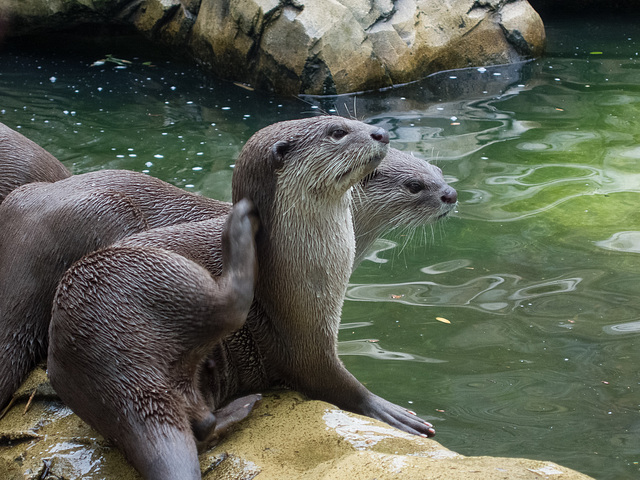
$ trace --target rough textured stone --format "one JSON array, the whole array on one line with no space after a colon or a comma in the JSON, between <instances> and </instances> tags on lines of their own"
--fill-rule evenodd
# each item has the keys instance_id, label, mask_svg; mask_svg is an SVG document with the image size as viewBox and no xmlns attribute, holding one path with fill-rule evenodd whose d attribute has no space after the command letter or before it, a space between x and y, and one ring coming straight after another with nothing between
<instances>
[{"instance_id":1,"label":"rough textured stone","mask_svg":"<svg viewBox=\"0 0 640 480\"><path fill-rule=\"evenodd\" d=\"M131 25L149 38L187 53L221 77L284 94L334 94L374 89L413 81L439 70L515 62L541 55L545 42L544 27L540 18L526 0L447 0L439 2L424 0L102 0L2 0L3 16L9 19L8 33L14 35L79 26L86 22Z\"/></svg>"},{"instance_id":2,"label":"rough textured stone","mask_svg":"<svg viewBox=\"0 0 640 480\"><path fill-rule=\"evenodd\" d=\"M506 479L510 480L552 478L563 480L589 480L586 476L551 462L513 458L467 457L448 450L436 441L406 434L378 421L345 412L323 402L305 400L295 392L277 392L266 396L246 420L237 425L226 439L200 456L203 480L243 479L285 480L392 479L399 480L452 479ZM140 478L119 452L63 405L52 394L43 369L39 367L20 388L14 405L0 422L0 472L5 480L34 480L42 478L63 478L67 480L90 480L107 479L132 480ZM34 397L25 414L25 408L34 390Z\"/></svg>"}]
</instances>

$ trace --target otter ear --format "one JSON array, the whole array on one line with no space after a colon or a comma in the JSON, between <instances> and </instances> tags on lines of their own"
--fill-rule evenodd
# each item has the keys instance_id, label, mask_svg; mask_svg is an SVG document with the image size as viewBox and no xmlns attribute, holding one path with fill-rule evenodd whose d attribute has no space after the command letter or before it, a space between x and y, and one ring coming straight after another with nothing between
<instances>
[{"instance_id":1,"label":"otter ear","mask_svg":"<svg viewBox=\"0 0 640 480\"><path fill-rule=\"evenodd\" d=\"M286 141L277 141L271 148L272 158L272 162L274 169L281 168L284 164L284 158L287 153L291 147L291 143Z\"/></svg>"}]
</instances>

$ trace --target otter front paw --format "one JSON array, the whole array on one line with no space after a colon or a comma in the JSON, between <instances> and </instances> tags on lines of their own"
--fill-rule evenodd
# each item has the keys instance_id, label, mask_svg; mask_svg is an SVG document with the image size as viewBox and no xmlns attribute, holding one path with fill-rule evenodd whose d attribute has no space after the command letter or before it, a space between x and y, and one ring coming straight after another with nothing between
<instances>
[{"instance_id":1,"label":"otter front paw","mask_svg":"<svg viewBox=\"0 0 640 480\"><path fill-rule=\"evenodd\" d=\"M413 434L425 437L431 437L435 436L435 430L431 424L418 417L414 412L389 402L378 396L372 395L368 402L365 415L375 418L403 431Z\"/></svg>"}]
</instances>

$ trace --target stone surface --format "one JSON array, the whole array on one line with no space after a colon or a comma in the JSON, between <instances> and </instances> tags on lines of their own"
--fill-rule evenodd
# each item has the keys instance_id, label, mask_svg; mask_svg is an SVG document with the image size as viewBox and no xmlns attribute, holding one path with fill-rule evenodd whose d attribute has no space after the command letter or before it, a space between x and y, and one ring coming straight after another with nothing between
<instances>
[{"instance_id":1,"label":"stone surface","mask_svg":"<svg viewBox=\"0 0 640 480\"><path fill-rule=\"evenodd\" d=\"M417 80L439 70L516 62L541 55L545 44L544 26L539 16L526 0L450 0L438 2L427 0L79 0L2 0L2 16L9 19L4 34L14 35L76 27L89 23L130 25L149 38L187 53L218 76L282 94L334 94L381 88Z\"/></svg>"},{"instance_id":2,"label":"stone surface","mask_svg":"<svg viewBox=\"0 0 640 480\"><path fill-rule=\"evenodd\" d=\"M436 441L406 434L375 420L347 413L323 402L305 400L295 392L277 392L267 395L246 420L241 423L219 444L200 455L204 480L252 479L256 477L262 480L355 480L376 478L380 480L421 480L526 479L589 480L586 476L551 462L513 458L467 457L448 450ZM47 382L44 370L38 367L21 388L14 405L0 422L0 477L7 480L28 480L62 478L66 480L88 480L109 479L132 480L140 478L118 451L63 405L55 396ZM34 391L33 399L26 408Z\"/></svg>"}]
</instances>

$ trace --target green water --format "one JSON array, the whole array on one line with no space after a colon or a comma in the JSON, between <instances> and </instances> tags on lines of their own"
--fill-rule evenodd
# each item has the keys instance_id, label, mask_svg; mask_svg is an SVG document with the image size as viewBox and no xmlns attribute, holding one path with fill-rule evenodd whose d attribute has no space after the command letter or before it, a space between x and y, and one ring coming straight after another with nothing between
<instances>
[{"instance_id":1,"label":"green water","mask_svg":"<svg viewBox=\"0 0 640 480\"><path fill-rule=\"evenodd\" d=\"M524 65L442 73L419 83L373 94L317 100L283 99L209 79L192 68L164 60L147 67L143 56L123 69L111 64L88 66L110 51L64 55L7 49L0 53L0 121L38 142L77 173L103 168L124 168L148 172L183 188L228 201L233 161L243 143L256 129L275 121L312 115L320 109L338 111L388 128L394 147L418 153L438 164L459 193L458 213L441 225L412 232L393 232L376 244L376 252L355 271L344 308L340 350L347 367L373 391L434 421L440 443L463 454L517 456L552 460L601 479L632 479L640 476L640 204L640 26L619 20L609 23L556 23L548 26L548 57Z\"/></svg>"}]
</instances>

